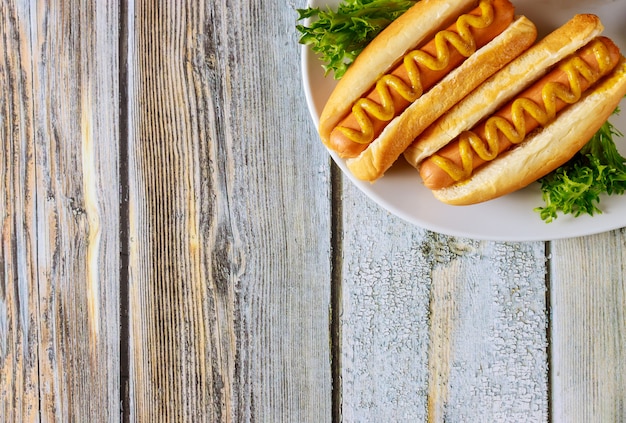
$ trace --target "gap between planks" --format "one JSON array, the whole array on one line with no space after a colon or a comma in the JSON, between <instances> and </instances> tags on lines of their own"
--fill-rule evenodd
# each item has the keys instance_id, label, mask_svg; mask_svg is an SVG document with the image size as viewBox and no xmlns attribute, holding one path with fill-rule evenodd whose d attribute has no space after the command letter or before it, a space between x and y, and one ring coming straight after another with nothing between
<instances>
[{"instance_id":1,"label":"gap between planks","mask_svg":"<svg viewBox=\"0 0 626 423\"><path fill-rule=\"evenodd\" d=\"M553 384L552 379L552 370L553 366L552 361L552 350L551 346L552 332L552 321L551 317L552 313L551 309L552 305L551 300L551 286L552 264L552 241L545 241L544 245L545 255L545 304L546 326L546 349L547 371L546 377L547 401L547 421L552 423L552 388Z\"/></svg>"},{"instance_id":2,"label":"gap between planks","mask_svg":"<svg viewBox=\"0 0 626 423\"><path fill-rule=\"evenodd\" d=\"M119 38L118 43L119 65L119 96L120 100L119 119L120 124L119 143L119 162L120 196L119 218L120 226L120 257L119 282L120 296L119 300L120 328L119 348L120 354L120 390L119 394L120 406L120 418L122 422L130 422L130 339L129 314L130 296L129 285L130 281L129 270L129 161L128 153L129 141L129 116L130 108L129 103L130 99L129 90L129 29L129 6L127 2L122 2L119 7Z\"/></svg>"},{"instance_id":3,"label":"gap between planks","mask_svg":"<svg viewBox=\"0 0 626 423\"><path fill-rule=\"evenodd\" d=\"M331 276L330 299L330 340L331 362L331 409L332 415L330 420L334 423L342 423L342 384L341 380L342 364L341 336L342 290L343 276L342 272L343 262L343 207L342 203L343 181L343 176L341 171L335 163L330 159L330 175L331 185L330 189L331 209Z\"/></svg>"}]
</instances>

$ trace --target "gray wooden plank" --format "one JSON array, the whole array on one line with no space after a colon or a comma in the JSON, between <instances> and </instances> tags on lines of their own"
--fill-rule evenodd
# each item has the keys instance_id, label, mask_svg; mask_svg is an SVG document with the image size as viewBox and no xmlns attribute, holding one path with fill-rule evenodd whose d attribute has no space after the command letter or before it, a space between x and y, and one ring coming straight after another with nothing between
<instances>
[{"instance_id":1,"label":"gray wooden plank","mask_svg":"<svg viewBox=\"0 0 626 423\"><path fill-rule=\"evenodd\" d=\"M0 218L0 421L33 421L39 417L38 336L38 296L36 270L36 202L35 167L32 161L34 155L33 90L29 9L25 4L1 3L0 8L0 115Z\"/></svg>"},{"instance_id":2,"label":"gray wooden plank","mask_svg":"<svg viewBox=\"0 0 626 423\"><path fill-rule=\"evenodd\" d=\"M257 421L330 421L331 395L329 336L330 278L330 214L328 157L319 145L304 104L299 66L300 51L294 37L295 11L279 0L258 6L246 1L172 2L159 8L139 0L129 9L129 102L130 336L130 420Z\"/></svg>"},{"instance_id":3,"label":"gray wooden plank","mask_svg":"<svg viewBox=\"0 0 626 423\"><path fill-rule=\"evenodd\" d=\"M39 349L40 403L42 420L85 420L118 421L120 408L119 319L119 185L119 102L118 41L119 13L115 3L79 1L60 6L39 4L30 10L33 35L35 119L35 141L37 193L37 274L39 293Z\"/></svg>"},{"instance_id":4,"label":"gray wooden plank","mask_svg":"<svg viewBox=\"0 0 626 423\"><path fill-rule=\"evenodd\" d=\"M617 422L626 420L626 358L625 354L626 342L626 253L626 230L622 229L592 236L554 242L551 249L552 263L550 296L552 320L551 334L553 421L584 422Z\"/></svg>"},{"instance_id":5,"label":"gray wooden plank","mask_svg":"<svg viewBox=\"0 0 626 423\"><path fill-rule=\"evenodd\" d=\"M84 420L117 421L120 407L119 382L119 228L118 119L119 115L118 50L118 12L115 4L103 3L73 2L59 8L52 5L3 2L0 8L2 19L2 73L4 104L2 163L2 259L3 307L2 400L2 421L61 421Z\"/></svg>"}]
</instances>

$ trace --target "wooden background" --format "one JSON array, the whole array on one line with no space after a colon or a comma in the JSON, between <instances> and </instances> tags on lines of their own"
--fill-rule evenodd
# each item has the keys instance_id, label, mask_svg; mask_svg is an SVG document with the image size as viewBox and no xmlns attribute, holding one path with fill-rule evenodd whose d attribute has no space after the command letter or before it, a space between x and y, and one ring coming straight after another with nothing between
<instances>
[{"instance_id":1,"label":"wooden background","mask_svg":"<svg viewBox=\"0 0 626 423\"><path fill-rule=\"evenodd\" d=\"M409 225L381 209L343 178L319 142L303 98L295 7L305 7L305 0L227 0L152 2L73 1L59 2L1 0L0 17L0 421L367 422L475 422L621 422L626 420L626 230L551 242L489 242L445 236Z\"/></svg>"}]
</instances>

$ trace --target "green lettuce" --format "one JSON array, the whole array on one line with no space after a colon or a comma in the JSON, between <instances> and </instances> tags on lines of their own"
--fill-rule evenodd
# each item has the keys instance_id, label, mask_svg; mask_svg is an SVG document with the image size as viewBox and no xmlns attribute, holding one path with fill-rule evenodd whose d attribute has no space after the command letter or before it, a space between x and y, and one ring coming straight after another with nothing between
<instances>
[{"instance_id":1,"label":"green lettuce","mask_svg":"<svg viewBox=\"0 0 626 423\"><path fill-rule=\"evenodd\" d=\"M626 158L621 156L612 138L624 136L607 120L603 125L585 146L567 163L539 180L545 206L534 208L540 215L541 219L549 223L558 217L559 212L566 214L572 214L576 217L585 214L593 215L603 213L599 206L601 194L620 195L626 191Z\"/></svg>"},{"instance_id":2,"label":"green lettuce","mask_svg":"<svg viewBox=\"0 0 626 423\"><path fill-rule=\"evenodd\" d=\"M301 33L299 43L310 46L314 52L319 54L326 75L332 71L335 79L340 79L349 66L368 43L390 23L417 2L412 0L344 0L335 12L329 8L325 10L318 8L297 9L298 15L298 20L311 19L309 26L297 25L296 29Z\"/></svg>"}]
</instances>

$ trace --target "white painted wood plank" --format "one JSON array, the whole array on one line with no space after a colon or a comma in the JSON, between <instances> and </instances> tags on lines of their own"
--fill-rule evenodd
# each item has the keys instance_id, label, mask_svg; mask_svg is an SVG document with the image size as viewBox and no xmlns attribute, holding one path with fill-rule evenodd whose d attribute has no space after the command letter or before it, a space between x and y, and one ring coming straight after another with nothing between
<instances>
[{"instance_id":1,"label":"white painted wood plank","mask_svg":"<svg viewBox=\"0 0 626 423\"><path fill-rule=\"evenodd\" d=\"M559 241L552 244L551 300L552 326L551 333L553 422L626 422L626 229L588 237Z\"/></svg>"},{"instance_id":2,"label":"white painted wood plank","mask_svg":"<svg viewBox=\"0 0 626 423\"><path fill-rule=\"evenodd\" d=\"M548 389L545 296L545 252L543 243L491 243L444 236L411 226L382 210L345 181L343 262L342 315L341 320L342 400L344 421L548 421Z\"/></svg>"},{"instance_id":3,"label":"white painted wood plank","mask_svg":"<svg viewBox=\"0 0 626 423\"><path fill-rule=\"evenodd\" d=\"M543 243L504 243L478 242L449 238L446 243L461 253L447 263L434 268L432 286L430 350L429 420L437 422L452 421L531 421L535 422L548 421L547 316L545 310L545 271Z\"/></svg>"},{"instance_id":4,"label":"white painted wood plank","mask_svg":"<svg viewBox=\"0 0 626 423\"><path fill-rule=\"evenodd\" d=\"M342 416L344 422L381 421L424 421L426 417L426 394L428 386L428 324L431 263L424 256L424 248L428 249L429 235L426 231L414 228L379 208L344 180L345 189L344 198L343 277L341 322L341 346Z\"/></svg>"}]
</instances>

